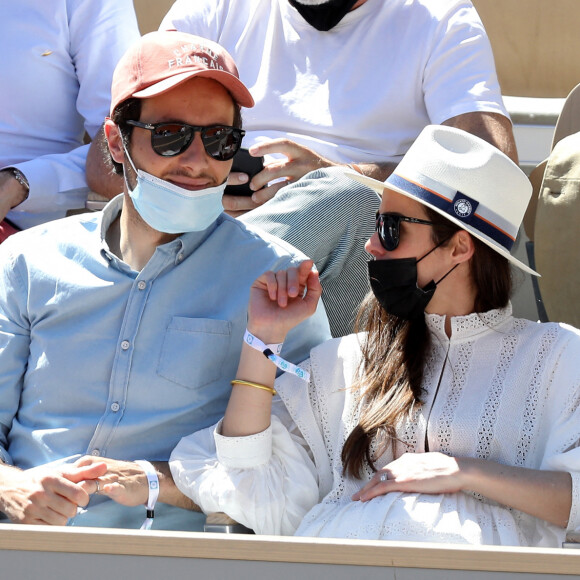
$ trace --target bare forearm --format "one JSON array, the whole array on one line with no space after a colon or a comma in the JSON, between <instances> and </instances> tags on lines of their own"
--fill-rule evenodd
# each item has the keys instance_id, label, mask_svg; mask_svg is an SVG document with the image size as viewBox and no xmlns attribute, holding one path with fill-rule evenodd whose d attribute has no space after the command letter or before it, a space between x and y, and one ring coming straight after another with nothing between
<instances>
[{"instance_id":1,"label":"bare forearm","mask_svg":"<svg viewBox=\"0 0 580 580\"><path fill-rule=\"evenodd\" d=\"M262 432L270 426L273 391L276 370L276 366L265 354L267 345L279 345L283 343L289 331L315 312L322 290L317 271L313 270L313 261L309 259L303 261L297 266L275 272L267 271L255 281L251 289L248 310L248 330L251 336L252 347L244 340L236 379L250 384L234 384L222 426L222 435L228 437L245 436ZM276 350L276 346L271 346L271 350Z\"/></svg>"},{"instance_id":2,"label":"bare forearm","mask_svg":"<svg viewBox=\"0 0 580 580\"><path fill-rule=\"evenodd\" d=\"M13 487L13 481L15 477L21 477L18 473L22 470L0 461L0 512L7 513L8 509L8 496Z\"/></svg>"},{"instance_id":3,"label":"bare forearm","mask_svg":"<svg viewBox=\"0 0 580 580\"><path fill-rule=\"evenodd\" d=\"M511 121L502 114L489 112L472 112L456 116L445 121L441 124L464 130L483 139L497 147L516 163L518 163L518 156ZM383 181L389 177L399 162L385 162L383 163L356 163L364 175Z\"/></svg>"},{"instance_id":4,"label":"bare forearm","mask_svg":"<svg viewBox=\"0 0 580 580\"><path fill-rule=\"evenodd\" d=\"M463 488L479 493L490 499L561 527L566 527L571 509L572 487L572 481L569 473L563 472L536 470L509 466L486 460L470 458L459 458L457 461L461 472L465 473L466 483Z\"/></svg>"},{"instance_id":5,"label":"bare forearm","mask_svg":"<svg viewBox=\"0 0 580 580\"><path fill-rule=\"evenodd\" d=\"M441 124L461 129L479 137L490 143L502 151L516 163L518 163L518 156L511 121L506 117L498 113L484 112L472 112L456 116L447 120Z\"/></svg>"},{"instance_id":6,"label":"bare forearm","mask_svg":"<svg viewBox=\"0 0 580 580\"><path fill-rule=\"evenodd\" d=\"M240 385L233 385L230 397L222 425L222 435L228 437L245 436L261 432L269 427L271 419L271 413L272 393L255 387ZM276 366L260 352L253 349L244 343L242 351L236 379L247 381L268 387L274 386Z\"/></svg>"},{"instance_id":7,"label":"bare forearm","mask_svg":"<svg viewBox=\"0 0 580 580\"><path fill-rule=\"evenodd\" d=\"M201 509L189 498L184 495L177 487L174 482L167 462L152 462L159 479L159 488L160 492L159 497L160 502L178 507L192 511L201 511Z\"/></svg>"},{"instance_id":8,"label":"bare forearm","mask_svg":"<svg viewBox=\"0 0 580 580\"><path fill-rule=\"evenodd\" d=\"M98 476L99 485L90 486L90 493L97 493L107 496L122 505L135 506L146 504L148 500L149 490L149 482L146 468L142 463L105 458L95 458L91 456L86 456L74 462L77 467L89 467L95 464L103 465L104 472ZM157 501L193 511L201 511L197 505L179 491L174 482L167 462L152 461L151 464L157 475L159 486L159 493Z\"/></svg>"},{"instance_id":9,"label":"bare forearm","mask_svg":"<svg viewBox=\"0 0 580 580\"><path fill-rule=\"evenodd\" d=\"M358 163L356 164L360 169L364 175L381 181L385 181L392 173L397 166L398 162L386 162L382 163Z\"/></svg>"}]
</instances>

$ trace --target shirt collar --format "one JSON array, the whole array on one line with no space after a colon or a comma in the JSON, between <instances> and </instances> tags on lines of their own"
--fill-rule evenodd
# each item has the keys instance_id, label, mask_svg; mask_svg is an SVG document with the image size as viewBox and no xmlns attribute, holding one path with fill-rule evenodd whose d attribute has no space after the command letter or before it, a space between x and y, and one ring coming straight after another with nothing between
<instances>
[{"instance_id":1,"label":"shirt collar","mask_svg":"<svg viewBox=\"0 0 580 580\"><path fill-rule=\"evenodd\" d=\"M110 201L102 210L100 216L100 237L101 243L106 245L106 234L112 222L116 219L122 208L123 200L123 194L119 194Z\"/></svg>"},{"instance_id":2,"label":"shirt collar","mask_svg":"<svg viewBox=\"0 0 580 580\"><path fill-rule=\"evenodd\" d=\"M224 221L230 219L223 211L214 222L209 227L202 231L187 233L183 234L174 240L159 247L162 251L175 253L179 261L181 261L193 253L215 230ZM123 194L119 194L110 201L103 209L100 216L100 243L102 251L110 258L113 256L106 241L106 234L113 221L117 218L123 207Z\"/></svg>"}]
</instances>

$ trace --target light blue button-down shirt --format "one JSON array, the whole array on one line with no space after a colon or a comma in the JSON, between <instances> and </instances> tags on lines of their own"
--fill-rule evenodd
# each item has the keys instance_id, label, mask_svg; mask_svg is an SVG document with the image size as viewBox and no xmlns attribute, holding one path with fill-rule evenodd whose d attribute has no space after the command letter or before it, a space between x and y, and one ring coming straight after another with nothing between
<instances>
[{"instance_id":1,"label":"light blue button-down shirt","mask_svg":"<svg viewBox=\"0 0 580 580\"><path fill-rule=\"evenodd\" d=\"M103 212L70 217L23 232L0 245L0 453L4 460L25 469L42 464L72 460L84 454L130 460L142 459L165 461L182 436L216 422L224 412L239 359L251 282L265 270L282 268L304 257L281 240L247 227L223 213L208 230L186 234L158 248L142 271L137 272L110 252L103 236L121 208L122 195L110 202ZM93 496L87 510L71 521L75 525L138 527L144 518L145 508L125 508L100 496ZM312 347L330 336L325 313L321 309L287 338L283 356L295 362L305 359ZM156 510L155 529L200 529L202 516L160 504Z\"/></svg>"}]
</instances>

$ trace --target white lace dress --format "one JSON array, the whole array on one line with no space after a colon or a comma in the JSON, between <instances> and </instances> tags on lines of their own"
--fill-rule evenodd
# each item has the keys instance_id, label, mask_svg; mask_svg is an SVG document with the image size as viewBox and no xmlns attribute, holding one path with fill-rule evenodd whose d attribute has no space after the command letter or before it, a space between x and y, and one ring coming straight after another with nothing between
<instances>
[{"instance_id":1,"label":"white lace dress","mask_svg":"<svg viewBox=\"0 0 580 580\"><path fill-rule=\"evenodd\" d=\"M325 343L314 349L307 364L312 372L310 386L286 374L275 383L280 397L275 400L271 427L258 435L241 438L225 438L219 434L219 425L183 438L172 454L171 469L178 487L207 512L222 511L259 533L331 537L425 541L528 546L560 546L566 531L470 492L436 495L394 492L363 503L350 498L372 475L369 469L362 481L343 476L340 456L343 443L357 422L357 407L349 386L358 363L360 336L353 335ZM580 332L559 324L541 324L511 317L511 307L478 315L453 318L451 340L444 333L444 317L427 314L427 323L433 339L424 374L424 404L397 430L401 441L395 455L410 451L438 451L450 455L483 458L514 466L571 472L573 482L572 503L568 530L580 529ZM394 459L390 452L380 458L379 467Z\"/></svg>"}]
</instances>

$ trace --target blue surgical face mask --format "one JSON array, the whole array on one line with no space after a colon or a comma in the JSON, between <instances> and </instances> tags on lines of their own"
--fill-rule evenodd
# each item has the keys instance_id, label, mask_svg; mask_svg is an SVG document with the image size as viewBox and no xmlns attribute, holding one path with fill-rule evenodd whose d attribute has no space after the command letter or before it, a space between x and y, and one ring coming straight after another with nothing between
<instances>
[{"instance_id":1,"label":"blue surgical face mask","mask_svg":"<svg viewBox=\"0 0 580 580\"><path fill-rule=\"evenodd\" d=\"M131 190L125 174L124 176L129 194L137 211L143 220L151 227L160 232L175 234L205 230L214 222L223 211L222 198L226 186L225 182L219 186L193 191L177 186L143 171L136 169L126 149L125 154L137 176L137 185Z\"/></svg>"}]
</instances>

